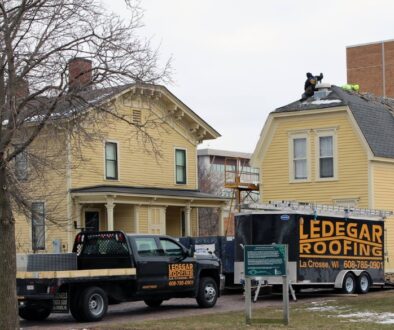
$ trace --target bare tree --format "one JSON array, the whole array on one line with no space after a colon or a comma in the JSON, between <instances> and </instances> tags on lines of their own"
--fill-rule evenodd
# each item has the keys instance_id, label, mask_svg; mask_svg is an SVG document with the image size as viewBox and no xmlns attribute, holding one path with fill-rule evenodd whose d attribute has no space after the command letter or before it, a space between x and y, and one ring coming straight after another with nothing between
<instances>
[{"instance_id":1,"label":"bare tree","mask_svg":"<svg viewBox=\"0 0 394 330\"><path fill-rule=\"evenodd\" d=\"M221 197L224 187L224 177L223 173L215 172L212 165L208 166L202 162L199 162L198 167L199 189L200 191L213 194ZM210 236L218 234L219 226L219 215L217 210L213 208L199 208L199 231L200 235L205 236Z\"/></svg>"},{"instance_id":2,"label":"bare tree","mask_svg":"<svg viewBox=\"0 0 394 330\"><path fill-rule=\"evenodd\" d=\"M21 174L16 172L13 162L27 153L29 158L29 164L40 166L57 166L51 162L54 156L32 147L43 131L75 130L83 128L84 110L87 106L94 107L106 115L116 116L130 124L130 128L141 134L142 141L154 147L154 142L146 130L152 123L141 123L137 125L118 115L115 109L86 99L86 90L97 91L97 101L106 89L114 91L114 86L136 83L152 83L168 80L170 67L168 62L161 67L158 63L158 52L151 47L149 40L138 37L138 30L141 26L142 12L136 2L127 0L130 18L127 22L105 11L96 0L0 0L0 261L0 329L17 329L19 324L17 313L16 284L15 212L20 212L28 208L29 196L19 181ZM91 61L92 65L84 71L80 72L78 80L70 85L68 80L69 62L70 58L83 58ZM37 178L41 172L38 168L36 174Z\"/></svg>"}]
</instances>

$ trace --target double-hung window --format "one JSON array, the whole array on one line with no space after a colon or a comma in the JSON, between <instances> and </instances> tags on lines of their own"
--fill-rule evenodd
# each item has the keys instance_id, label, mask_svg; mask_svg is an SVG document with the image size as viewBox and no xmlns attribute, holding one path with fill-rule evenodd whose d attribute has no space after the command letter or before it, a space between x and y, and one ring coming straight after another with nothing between
<instances>
[{"instance_id":1,"label":"double-hung window","mask_svg":"<svg viewBox=\"0 0 394 330\"><path fill-rule=\"evenodd\" d=\"M292 139L293 145L293 180L304 180L308 179L308 159L307 155L308 151L307 144L307 137L298 137Z\"/></svg>"},{"instance_id":2,"label":"double-hung window","mask_svg":"<svg viewBox=\"0 0 394 330\"><path fill-rule=\"evenodd\" d=\"M41 250L45 250L45 207L43 202L33 202L31 206L31 214L32 236L32 251Z\"/></svg>"},{"instance_id":3,"label":"double-hung window","mask_svg":"<svg viewBox=\"0 0 394 330\"><path fill-rule=\"evenodd\" d=\"M334 178L334 164L333 141L333 136L320 136L319 139L319 178Z\"/></svg>"},{"instance_id":4,"label":"double-hung window","mask_svg":"<svg viewBox=\"0 0 394 330\"><path fill-rule=\"evenodd\" d=\"M179 184L186 184L186 150L182 149L176 149L175 152L175 165L176 183Z\"/></svg>"},{"instance_id":5,"label":"double-hung window","mask_svg":"<svg viewBox=\"0 0 394 330\"><path fill-rule=\"evenodd\" d=\"M106 179L115 180L119 179L118 178L118 160L117 143L113 142L106 142L105 145L105 171Z\"/></svg>"}]
</instances>

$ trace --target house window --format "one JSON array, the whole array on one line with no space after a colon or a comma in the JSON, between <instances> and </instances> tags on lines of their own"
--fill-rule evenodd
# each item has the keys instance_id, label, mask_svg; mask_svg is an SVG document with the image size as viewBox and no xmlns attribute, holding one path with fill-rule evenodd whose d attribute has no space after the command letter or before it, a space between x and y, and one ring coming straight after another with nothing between
<instances>
[{"instance_id":1,"label":"house window","mask_svg":"<svg viewBox=\"0 0 394 330\"><path fill-rule=\"evenodd\" d=\"M319 178L334 178L334 165L333 142L333 136L320 136L319 139Z\"/></svg>"},{"instance_id":2,"label":"house window","mask_svg":"<svg viewBox=\"0 0 394 330\"><path fill-rule=\"evenodd\" d=\"M106 142L105 147L105 163L106 179L118 179L118 162L117 147L117 143L111 142Z\"/></svg>"},{"instance_id":3,"label":"house window","mask_svg":"<svg viewBox=\"0 0 394 330\"><path fill-rule=\"evenodd\" d=\"M28 151L24 150L23 151L16 155L15 158L15 175L17 179L17 180L24 181L22 180L27 180L28 172L28 159L27 152Z\"/></svg>"},{"instance_id":4,"label":"house window","mask_svg":"<svg viewBox=\"0 0 394 330\"><path fill-rule=\"evenodd\" d=\"M294 138L293 141L293 171L294 175L293 179L296 180L304 180L308 178L308 174L307 149L307 139L305 138Z\"/></svg>"},{"instance_id":5,"label":"house window","mask_svg":"<svg viewBox=\"0 0 394 330\"><path fill-rule=\"evenodd\" d=\"M32 251L41 250L45 250L45 208L43 202L33 202L31 206L31 213L32 235Z\"/></svg>"},{"instance_id":6,"label":"house window","mask_svg":"<svg viewBox=\"0 0 394 330\"><path fill-rule=\"evenodd\" d=\"M179 184L186 184L186 150L181 149L177 149L175 150L176 176L176 183Z\"/></svg>"}]
</instances>

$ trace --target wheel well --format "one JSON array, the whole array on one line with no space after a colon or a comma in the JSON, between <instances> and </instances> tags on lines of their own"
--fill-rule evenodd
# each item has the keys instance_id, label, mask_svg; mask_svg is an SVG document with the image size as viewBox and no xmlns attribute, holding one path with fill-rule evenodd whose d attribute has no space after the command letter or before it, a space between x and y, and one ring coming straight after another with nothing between
<instances>
[{"instance_id":1,"label":"wheel well","mask_svg":"<svg viewBox=\"0 0 394 330\"><path fill-rule=\"evenodd\" d=\"M220 288L220 277L218 271L213 269L205 269L200 272L200 280L203 277L212 277L215 281L218 288Z\"/></svg>"}]
</instances>

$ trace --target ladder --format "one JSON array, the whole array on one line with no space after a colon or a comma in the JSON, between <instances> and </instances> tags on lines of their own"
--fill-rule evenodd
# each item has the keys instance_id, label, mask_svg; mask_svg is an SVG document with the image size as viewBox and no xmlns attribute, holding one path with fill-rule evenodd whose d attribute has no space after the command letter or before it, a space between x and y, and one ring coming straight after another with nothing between
<instances>
[{"instance_id":1,"label":"ladder","mask_svg":"<svg viewBox=\"0 0 394 330\"><path fill-rule=\"evenodd\" d=\"M242 207L242 211L246 212L259 210L270 211L290 212L297 213L308 214L316 216L333 216L347 218L371 218L375 220L383 220L393 215L393 211L374 209L349 207L326 204L319 204L306 202L290 201L270 201L267 203L255 203L244 205Z\"/></svg>"}]
</instances>

